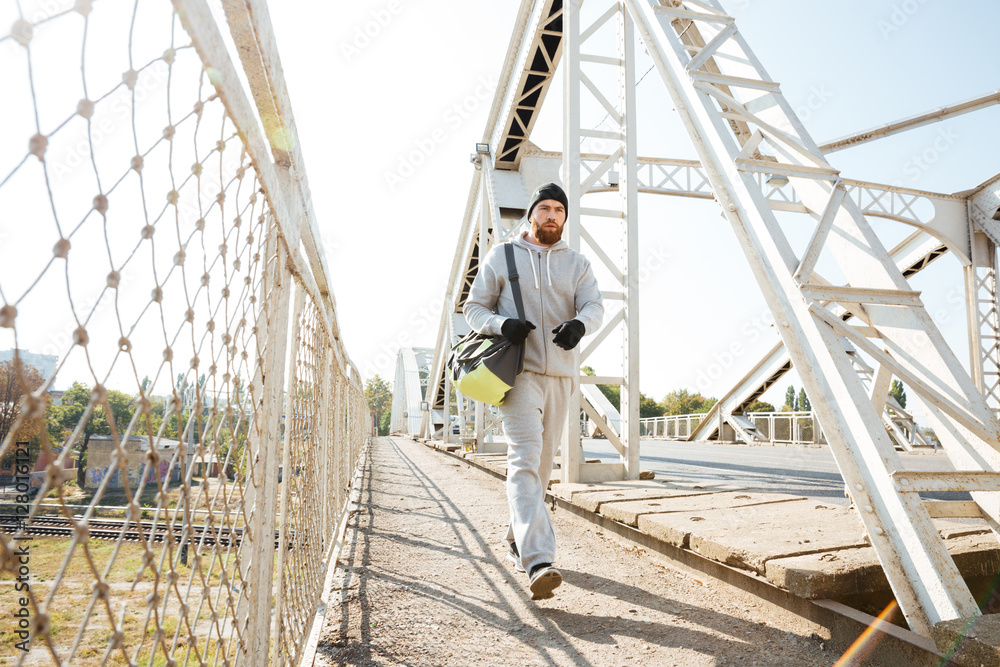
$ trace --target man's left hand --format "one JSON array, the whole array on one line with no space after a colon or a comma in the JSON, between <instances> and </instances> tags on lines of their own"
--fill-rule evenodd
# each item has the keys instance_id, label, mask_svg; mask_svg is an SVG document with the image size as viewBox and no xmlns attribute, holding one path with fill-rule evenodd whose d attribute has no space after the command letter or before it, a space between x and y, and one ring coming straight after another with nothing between
<instances>
[{"instance_id":1,"label":"man's left hand","mask_svg":"<svg viewBox=\"0 0 1000 667\"><path fill-rule=\"evenodd\" d=\"M555 335L553 341L556 345L565 350L571 350L577 346L585 333L585 325L578 320L574 319L562 323L552 330Z\"/></svg>"}]
</instances>

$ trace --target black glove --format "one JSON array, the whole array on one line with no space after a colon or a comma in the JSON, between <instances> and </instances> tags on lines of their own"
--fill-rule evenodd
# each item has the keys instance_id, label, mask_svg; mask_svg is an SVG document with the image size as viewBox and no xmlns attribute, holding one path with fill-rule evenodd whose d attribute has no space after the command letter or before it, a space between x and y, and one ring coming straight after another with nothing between
<instances>
[{"instance_id":1,"label":"black glove","mask_svg":"<svg viewBox=\"0 0 1000 667\"><path fill-rule=\"evenodd\" d=\"M509 318L502 324L501 331L503 337L515 344L522 344L525 340L531 331L535 329L535 325L528 321L524 322L513 318Z\"/></svg>"},{"instance_id":2,"label":"black glove","mask_svg":"<svg viewBox=\"0 0 1000 667\"><path fill-rule=\"evenodd\" d=\"M575 319L564 322L552 330L552 333L556 334L553 340L555 344L565 350L571 350L577 346L585 333L585 325L578 320Z\"/></svg>"}]
</instances>

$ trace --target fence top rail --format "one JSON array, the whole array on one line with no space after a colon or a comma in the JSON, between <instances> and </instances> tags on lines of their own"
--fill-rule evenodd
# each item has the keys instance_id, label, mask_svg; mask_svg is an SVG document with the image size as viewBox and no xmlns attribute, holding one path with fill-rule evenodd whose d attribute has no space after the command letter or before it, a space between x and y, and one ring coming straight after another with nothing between
<instances>
[{"instance_id":1,"label":"fence top rail","mask_svg":"<svg viewBox=\"0 0 1000 667\"><path fill-rule=\"evenodd\" d=\"M755 412L745 413L745 416L750 417L758 416L761 417L785 417L808 418L812 418L815 416L813 411L774 411L770 412Z\"/></svg>"},{"instance_id":2,"label":"fence top rail","mask_svg":"<svg viewBox=\"0 0 1000 667\"><path fill-rule=\"evenodd\" d=\"M772 411L768 412L751 412L744 415L749 418L758 417L783 417L806 418L814 418L815 415L813 411ZM707 411L702 413L691 413L679 415L664 415L653 417L640 418L640 423L652 423L660 421L675 421L686 420L694 418L704 418L708 415Z\"/></svg>"},{"instance_id":3,"label":"fence top rail","mask_svg":"<svg viewBox=\"0 0 1000 667\"><path fill-rule=\"evenodd\" d=\"M685 420L693 418L703 418L708 414L707 413L691 413L680 415L663 415L652 417L647 417L639 419L641 423L646 423L658 421Z\"/></svg>"}]
</instances>

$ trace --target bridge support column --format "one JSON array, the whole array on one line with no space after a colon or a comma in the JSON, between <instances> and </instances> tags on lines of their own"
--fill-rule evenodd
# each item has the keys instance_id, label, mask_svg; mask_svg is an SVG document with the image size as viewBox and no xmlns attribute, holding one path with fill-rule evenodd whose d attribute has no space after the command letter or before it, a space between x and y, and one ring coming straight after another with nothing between
<instances>
[{"instance_id":1,"label":"bridge support column","mask_svg":"<svg viewBox=\"0 0 1000 667\"><path fill-rule=\"evenodd\" d=\"M606 317L601 330L578 353L578 366L586 361L612 333L621 327L622 358L620 374L611 377L610 383L620 385L621 428L610 441L620 454L617 463L585 464L582 450L578 410L571 409L562 448L562 481L567 482L587 482L638 478L640 430L639 411L638 223L637 210L638 193L635 110L634 33L632 19L620 2L612 2L596 21L581 32L579 0L567 0L563 6L564 125L563 178L570 205L567 223L567 241L572 248L580 251L585 240L590 250L618 282L614 290L603 293L607 303L621 303L619 312ZM609 113L594 130L581 127L581 98L583 89ZM589 38L614 22L617 34L615 55L594 53ZM601 241L610 220L617 221L621 246L618 254ZM614 67L618 85L612 90L600 90L596 68ZM583 146L608 156L595 166L588 162L586 175L581 167ZM571 405L589 409L582 402L578 379ZM613 205L597 192L618 192L619 198Z\"/></svg>"},{"instance_id":2,"label":"bridge support column","mask_svg":"<svg viewBox=\"0 0 1000 667\"><path fill-rule=\"evenodd\" d=\"M970 233L972 265L964 267L972 379L994 413L1000 412L1000 305L998 301L997 247L987 234L972 226Z\"/></svg>"}]
</instances>

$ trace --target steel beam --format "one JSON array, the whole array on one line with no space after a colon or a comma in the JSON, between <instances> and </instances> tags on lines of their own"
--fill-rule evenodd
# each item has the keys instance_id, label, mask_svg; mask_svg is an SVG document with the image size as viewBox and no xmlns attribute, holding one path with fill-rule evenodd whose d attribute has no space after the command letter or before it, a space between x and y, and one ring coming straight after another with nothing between
<instances>
[{"instance_id":1,"label":"steel beam","mask_svg":"<svg viewBox=\"0 0 1000 667\"><path fill-rule=\"evenodd\" d=\"M988 234L979 229L972 229L972 264L964 268L965 287L972 377L977 387L986 399L989 406L996 413L1000 413L1000 303L998 299L998 274L997 247ZM976 227L975 223L970 223L970 227Z\"/></svg>"},{"instance_id":2,"label":"steel beam","mask_svg":"<svg viewBox=\"0 0 1000 667\"><path fill-rule=\"evenodd\" d=\"M990 93L909 117L837 139L823 144L818 147L825 154L848 148L930 124L1000 103L1000 89Z\"/></svg>"},{"instance_id":3,"label":"steel beam","mask_svg":"<svg viewBox=\"0 0 1000 667\"><path fill-rule=\"evenodd\" d=\"M1000 427L921 305L900 305L903 296L857 307L854 312L865 321L867 332L853 329L801 290L801 281L816 283L817 279L794 273L800 264L753 176L768 169L793 181L799 197L812 216L821 217L838 188L847 187L824 158L785 98L769 86L723 85L695 78L704 72L763 82L772 82L740 33L713 20L665 15L659 0L624 0L693 143L720 205L730 222L773 314L780 334L814 404L839 467L903 613L916 632L929 636L935 624L946 619L974 617L980 613L916 493L902 492L889 475L902 468L880 418L839 337L845 335L900 376L910 377L910 386L927 400L928 412L949 456L959 470L997 471ZM852 287L881 291L908 292L905 279L867 223L860 207L848 197L837 207L824 250L832 254ZM673 0L668 5L725 17L717 1L683 3ZM732 124L738 120L753 130L750 136ZM960 410L948 408L955 399L964 402ZM980 505L989 517L995 508ZM878 346L866 338L876 334Z\"/></svg>"},{"instance_id":4,"label":"steel beam","mask_svg":"<svg viewBox=\"0 0 1000 667\"><path fill-rule=\"evenodd\" d=\"M865 215L896 221L933 235L965 264L969 262L969 243L964 196L926 191L856 180L843 179L847 196L856 203ZM709 200L715 197L700 161L686 159L645 157L636 159L638 193L686 197ZM772 210L808 213L809 209L799 199L793 183L777 186L768 184L767 174L758 174L757 182ZM544 151L534 147L526 149L521 161L522 172L537 174L555 174L562 157L560 152ZM607 159L607 154L581 154L582 168L590 174ZM618 187L609 183L605 172L590 185L587 192L616 192Z\"/></svg>"},{"instance_id":5,"label":"steel beam","mask_svg":"<svg viewBox=\"0 0 1000 667\"><path fill-rule=\"evenodd\" d=\"M562 0L525 0L521 5L514 34L508 49L501 80L483 141L489 143L498 169L518 169L523 148L527 143L562 53Z\"/></svg>"}]
</instances>

